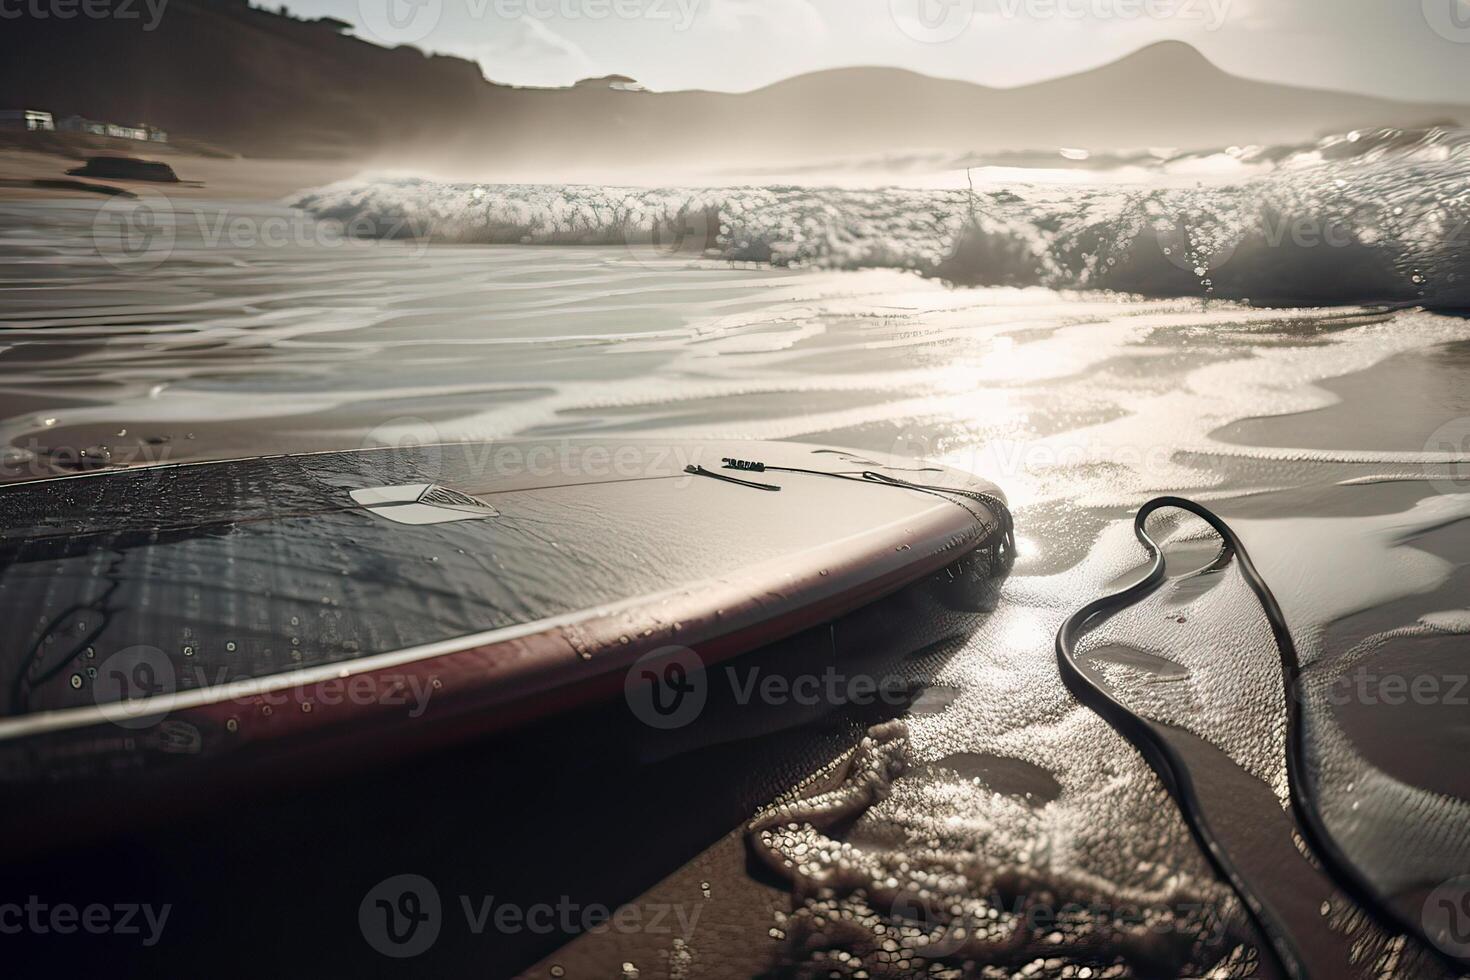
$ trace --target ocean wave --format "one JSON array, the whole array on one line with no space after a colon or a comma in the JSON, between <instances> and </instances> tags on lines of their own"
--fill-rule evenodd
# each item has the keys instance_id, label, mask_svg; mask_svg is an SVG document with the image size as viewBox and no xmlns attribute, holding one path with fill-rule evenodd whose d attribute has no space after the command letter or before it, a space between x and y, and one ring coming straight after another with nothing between
<instances>
[{"instance_id":1,"label":"ocean wave","mask_svg":"<svg viewBox=\"0 0 1470 980\"><path fill-rule=\"evenodd\" d=\"M1405 129L1391 128L1365 129L1287 144L1222 146L1186 150L1175 147L1146 147L1098 151L1079 147L961 153L945 152L918 152L832 160L806 165L795 171L789 167L767 171L772 174L837 174L874 173L896 175L931 173L989 167L1108 172L1129 171L1192 175L1242 175L1253 170L1309 167L1328 161L1366 160L1391 156L1438 160L1454 154L1466 135L1461 130L1437 126Z\"/></svg>"},{"instance_id":2,"label":"ocean wave","mask_svg":"<svg viewBox=\"0 0 1470 980\"><path fill-rule=\"evenodd\" d=\"M407 177L361 178L302 193L289 202L320 219L343 222L353 232L464 243L616 245L640 260L703 258L838 268L891 267L911 270L962 285L1040 285L1055 288L1115 290L1153 296L1214 296L1277 305L1387 302L1453 309L1470 306L1470 131L1384 130L1333 137L1294 147L1229 149L1236 159L1271 163L1271 169L1182 186L1166 181L1141 184L1047 182L1026 171L987 170L980 182L962 189L816 187L799 185L687 188L459 183Z\"/></svg>"}]
</instances>

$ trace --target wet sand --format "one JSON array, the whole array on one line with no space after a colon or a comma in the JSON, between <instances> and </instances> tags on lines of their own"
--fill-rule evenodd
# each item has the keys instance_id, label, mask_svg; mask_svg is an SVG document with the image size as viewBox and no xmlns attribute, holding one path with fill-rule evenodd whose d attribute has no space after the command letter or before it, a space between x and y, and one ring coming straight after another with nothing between
<instances>
[{"instance_id":1,"label":"wet sand","mask_svg":"<svg viewBox=\"0 0 1470 980\"><path fill-rule=\"evenodd\" d=\"M897 635L865 627L853 667L885 672L896 658L934 697L896 716L711 715L680 754L609 717L574 720L547 736L469 748L419 769L312 788L310 808L270 799L228 817L218 834L249 838L251 868L232 867L214 892L187 892L200 916L180 928L186 956L205 957L229 907L257 909L231 933L246 940L280 924L257 907L291 885L289 873L259 881L253 865L312 867L329 851L340 872L319 920L289 933L284 948L314 964L363 953L354 904L376 880L408 871L439 877L444 894L500 894L506 901L691 902L709 917L681 952L666 933L455 936L423 964L491 962L495 972L614 976L629 962L644 976L826 975L840 950L876 973L903 974L885 939L947 926L863 903L958 863L937 894L969 904L1006 875L1031 883L1019 897L1041 907L1060 896L1154 908L1169 925L1169 942L1130 946L1133 967L1202 971L1219 957L1176 906L1187 902L1225 925L1233 956L1251 956L1239 909L1208 868L1169 799L1132 747L1064 691L1050 642L1072 608L1135 574L1143 557L1126 524L1136 506L1159 492L1202 496L1237 525L1315 666L1430 614L1463 607L1466 501L1457 496L1455 452L1432 448L1435 430L1465 415L1467 321L1415 311L1258 310L1226 303L1005 289L957 290L897 272L802 272L692 261L631 248L411 247L396 244L222 246L187 238L151 269L99 255L90 211L55 206L0 242L2 438L30 477L66 471L53 451L156 446L191 459L401 439L492 439L533 432L796 439L931 456L995 478L1014 503L1021 553L992 609L970 610L949 640L910 662ZM1411 973L1429 962L1329 895L1326 913L1272 864L1291 830L1267 804L1281 794L1279 667L1267 633L1242 584L1228 573L1211 582L1180 583L1088 639L1143 710L1199 745L1200 774L1239 841L1261 845L1261 886L1296 895L1283 913L1323 956L1361 951L1344 975L1372 976L1391 953ZM1362 830L1348 842L1381 872L1373 840L1404 841L1395 863L1408 878L1458 860L1466 786L1425 758L1425 746L1463 744L1462 715L1359 700L1313 715L1324 737L1324 788ZM866 729L899 720L903 771L833 790L849 819L835 825L793 803L801 832L769 844L801 871L774 875L741 827L761 807L846 757ZM29 874L83 883L100 866L119 888L173 890L218 856L185 819L154 834L39 860ZM1447 671L1457 632L1386 636L1364 662L1423 674ZM1424 790L1455 797L1418 810L1423 828L1451 828L1439 844L1414 837L1392 817ZM1117 957L1067 930L1054 954L1088 970L1115 966ZM1196 568L1207 550L1174 527L1181 567ZM919 607L890 613L889 625L941 622ZM825 920L854 923L826 936Z\"/></svg>"},{"instance_id":2,"label":"wet sand","mask_svg":"<svg viewBox=\"0 0 1470 980\"><path fill-rule=\"evenodd\" d=\"M66 171L82 165L84 158L0 147L0 200L51 200L63 195L79 198L105 197L107 190L137 193L162 194L172 198L263 202L278 200L296 191L351 177L365 169L363 163L344 161L300 161L232 158L181 154L149 144L139 143L106 150L109 154L161 160L172 166L181 183L104 179L92 177L68 177ZM90 186L92 190L24 186L33 181L71 181ZM103 151L85 150L85 155L100 155Z\"/></svg>"},{"instance_id":3,"label":"wet sand","mask_svg":"<svg viewBox=\"0 0 1470 980\"><path fill-rule=\"evenodd\" d=\"M1354 449L1410 452L1434 447L1426 445L1433 433L1449 422L1470 415L1470 389L1463 384L1470 367L1470 341L1402 353L1368 369L1325 381L1321 387L1336 398L1335 403L1322 409L1290 416L1248 419L1220 428L1213 435L1222 441L1247 446L1283 446L1330 450Z\"/></svg>"},{"instance_id":4,"label":"wet sand","mask_svg":"<svg viewBox=\"0 0 1470 980\"><path fill-rule=\"evenodd\" d=\"M1367 695L1355 694L1334 706L1335 721L1369 765L1413 785L1462 800L1470 799L1462 768L1445 762L1463 755L1467 733L1464 707L1451 696L1465 678L1462 635L1446 633L1390 640L1365 661ZM1310 964L1333 975L1353 975L1363 967L1362 950L1350 957L1344 943L1354 920L1353 906L1319 870L1300 860L1288 820L1271 829L1261 820L1279 807L1270 791L1202 737L1176 728L1172 736L1189 761L1206 805L1234 858L1294 927L1299 945ZM1233 434L1232 443L1273 447L1339 448L1357 432L1364 436L1354 447L1411 454L1421 451L1432 432L1459 417L1468 380L1462 341L1413 350L1321 384L1342 400L1318 409L1236 423L1214 434ZM1365 476L1394 466L1376 460L1343 464L1329 458L1297 470L1296 486L1233 497L1227 488L1212 504L1230 520L1266 520L1289 537L1293 519L1374 517L1399 514L1447 489L1425 479L1422 469L1399 481L1359 483ZM1326 623L1319 649L1334 657L1439 610L1463 607L1466 583L1460 571L1430 592L1368 605L1363 611ZM639 942L588 936L542 961L528 976L555 976L552 967L591 966L589 976L626 962L662 964L668 955ZM1406 545L1463 566L1470 551L1463 521L1454 520L1408 538ZM748 835L736 834L641 898L644 902L686 891L695 867L709 867L750 848ZM823 965L774 937L767 953L715 975L745 975L762 962L765 970L795 969L798 976ZM1161 598L1164 609L1187 615L1204 591L1185 579ZM865 819L840 839L873 843L893 834L891 821ZM1214 549L1204 541L1170 550L1181 570L1199 565ZM1434 687L1443 697L1424 703L1395 692L1392 678ZM1370 829L1368 838L1389 842L1402 833L1402 825L1391 819ZM1435 975L1436 966L1423 958L1397 965L1409 975ZM1005 792L1006 779L975 770L965 774L997 792ZM1228 716L1237 724L1278 714L1279 708ZM781 938L798 904L772 917ZM1313 565L1322 579L1331 574L1331 555L1317 555ZM1401 905L1413 917L1425 892L1415 889ZM1260 474L1241 466L1237 485L1249 489ZM1384 940L1360 935L1360 941L1388 956ZM1278 588L1290 592L1290 571L1277 567ZM1413 396L1399 399L1406 378L1414 378ZM1133 573L1122 573L1109 587L1121 587ZM1189 672L1164 659L1169 674ZM1223 456L1218 463L1226 474L1236 468ZM1229 632L1224 632L1221 651L1233 649ZM714 943L723 956L730 956L730 944ZM1234 667L1246 670L1234 645ZM1252 615L1249 598L1236 601ZM1372 867L1372 857L1349 849ZM1321 433L1337 438L1323 447Z\"/></svg>"}]
</instances>

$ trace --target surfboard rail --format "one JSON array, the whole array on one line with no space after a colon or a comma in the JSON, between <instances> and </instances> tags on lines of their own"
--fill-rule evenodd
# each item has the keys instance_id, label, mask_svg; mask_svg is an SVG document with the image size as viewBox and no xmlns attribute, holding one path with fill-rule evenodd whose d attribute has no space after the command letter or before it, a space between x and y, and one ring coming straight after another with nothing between
<instances>
[{"instance_id":1,"label":"surfboard rail","mask_svg":"<svg viewBox=\"0 0 1470 980\"><path fill-rule=\"evenodd\" d=\"M56 507L59 480L0 488L0 608L41 593L59 610L9 649L11 702L0 720L0 788L71 782L195 782L202 777L274 778L338 767L344 760L395 756L506 729L625 692L639 662L686 650L705 668L835 618L986 551L999 555L1008 516L998 487L956 470L818 446L759 443L637 443L638 473L589 481L573 467L554 474L470 472L445 458L453 445L204 464L67 480L69 512ZM202 685L183 675L169 690L129 698L94 675L95 697L87 704L72 666L107 663L126 652L110 650L140 636L160 639L124 668L185 671L192 661L239 665ZM344 621L385 624L415 602L430 608L419 619L452 634L395 646L344 639ZM333 655L289 669L251 669L261 664L311 629L341 647ZM734 482L685 473L695 449L709 462L766 460L772 466L723 468ZM561 576L593 565L585 592L597 602L553 592L546 562ZM380 577L373 583L335 574L339 592L327 592L318 552ZM537 613L475 631L454 627L514 602ZM508 577L516 587L460 605L439 591L444 582L488 590ZM312 620L309 596L286 595L285 585L309 585L329 601ZM69 589L93 601L79 613L54 594ZM284 499L265 500L259 492L292 473ZM438 569L449 544L460 562L443 576ZM186 638L159 660L164 635ZM740 485L746 478L777 486L775 493ZM896 483L863 479L862 473L887 473ZM252 490L212 494L221 482Z\"/></svg>"}]
</instances>

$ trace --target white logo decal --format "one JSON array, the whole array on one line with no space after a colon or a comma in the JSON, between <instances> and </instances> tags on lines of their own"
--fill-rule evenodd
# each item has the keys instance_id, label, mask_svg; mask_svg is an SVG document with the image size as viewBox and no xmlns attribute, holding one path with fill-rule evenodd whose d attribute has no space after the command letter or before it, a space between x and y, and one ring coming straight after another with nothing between
<instances>
[{"instance_id":1,"label":"white logo decal","mask_svg":"<svg viewBox=\"0 0 1470 980\"><path fill-rule=\"evenodd\" d=\"M498 517L498 511L487 503L460 492L436 484L415 484L351 490L352 499L375 515L401 524L420 525Z\"/></svg>"}]
</instances>

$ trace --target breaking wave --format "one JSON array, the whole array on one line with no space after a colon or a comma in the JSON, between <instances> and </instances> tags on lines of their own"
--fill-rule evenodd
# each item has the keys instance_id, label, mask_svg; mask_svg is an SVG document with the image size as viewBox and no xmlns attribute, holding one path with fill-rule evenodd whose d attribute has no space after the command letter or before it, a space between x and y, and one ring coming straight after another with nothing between
<instances>
[{"instance_id":1,"label":"breaking wave","mask_svg":"<svg viewBox=\"0 0 1470 980\"><path fill-rule=\"evenodd\" d=\"M609 186L454 183L406 177L361 178L302 193L289 202L316 217L434 241L489 244L622 245L638 260L705 258L794 266L903 268L963 285L1039 285L1055 288L1116 290L1155 296L1209 295L1273 305L1387 302L1453 309L1470 304L1470 131L1439 129L1359 132L1294 146L1230 148L1213 153L1166 156L1143 170L1129 157L1131 179L1049 179L1045 171L987 167L968 188L953 189L880 187L863 189L795 185L657 189ZM1229 160L1235 169L1207 166L1191 164Z\"/></svg>"}]
</instances>

